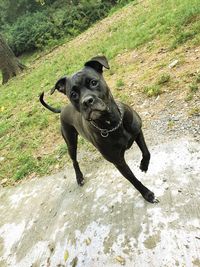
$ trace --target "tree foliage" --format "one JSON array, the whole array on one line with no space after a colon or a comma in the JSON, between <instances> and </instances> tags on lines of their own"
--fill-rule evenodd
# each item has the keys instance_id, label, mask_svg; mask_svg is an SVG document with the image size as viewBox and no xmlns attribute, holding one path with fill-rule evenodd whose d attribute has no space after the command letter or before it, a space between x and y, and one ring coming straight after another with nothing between
<instances>
[{"instance_id":1,"label":"tree foliage","mask_svg":"<svg viewBox=\"0 0 200 267\"><path fill-rule=\"evenodd\" d=\"M3 33L7 40L9 45L16 55L20 55L24 52L32 51L39 48L43 48L48 45L54 45L62 38L70 38L78 34L88 28L91 24L107 15L112 7L119 4L121 5L131 1L125 0L88 0L90 1L82 0L79 1L75 0L17 0L19 1L11 0L1 0L0 5L0 31Z\"/></svg>"}]
</instances>

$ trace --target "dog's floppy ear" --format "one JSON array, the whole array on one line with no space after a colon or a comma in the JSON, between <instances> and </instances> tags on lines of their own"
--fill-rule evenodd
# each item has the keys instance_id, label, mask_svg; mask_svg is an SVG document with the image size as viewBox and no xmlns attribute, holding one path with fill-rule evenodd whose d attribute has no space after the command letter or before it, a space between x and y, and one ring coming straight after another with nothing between
<instances>
[{"instance_id":1,"label":"dog's floppy ear","mask_svg":"<svg viewBox=\"0 0 200 267\"><path fill-rule=\"evenodd\" d=\"M94 57L88 61L83 65L88 66L96 70L97 72L101 73L103 72L103 68L104 66L107 70L108 69L110 68L106 57L104 56L98 56Z\"/></svg>"},{"instance_id":2,"label":"dog's floppy ear","mask_svg":"<svg viewBox=\"0 0 200 267\"><path fill-rule=\"evenodd\" d=\"M54 93L56 89L60 92L66 95L66 89L67 81L67 77L63 77L61 78L56 82L55 86L51 89L50 94L53 94Z\"/></svg>"}]
</instances>

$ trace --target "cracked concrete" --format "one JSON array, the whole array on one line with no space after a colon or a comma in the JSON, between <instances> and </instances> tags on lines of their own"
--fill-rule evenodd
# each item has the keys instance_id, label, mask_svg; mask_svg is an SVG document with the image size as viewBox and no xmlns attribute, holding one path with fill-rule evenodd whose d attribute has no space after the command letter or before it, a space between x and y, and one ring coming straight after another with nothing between
<instances>
[{"instance_id":1,"label":"cracked concrete","mask_svg":"<svg viewBox=\"0 0 200 267\"><path fill-rule=\"evenodd\" d=\"M200 147L200 143L191 138L184 138L149 147L152 155L149 171L145 174L140 172L138 167L141 155L135 144L126 154L128 164L139 179L154 192L161 202L155 205L146 202L142 197L120 173L109 163L102 159L96 162L87 170L87 164L81 164L86 178L86 184L81 188L77 186L72 168L68 167L62 172L52 176L27 181L15 187L0 189L0 266L23 267L38 267L42 266L53 267L57 266L98 267L112 267L124 265L128 267L139 267L200 266Z\"/></svg>"}]
</instances>

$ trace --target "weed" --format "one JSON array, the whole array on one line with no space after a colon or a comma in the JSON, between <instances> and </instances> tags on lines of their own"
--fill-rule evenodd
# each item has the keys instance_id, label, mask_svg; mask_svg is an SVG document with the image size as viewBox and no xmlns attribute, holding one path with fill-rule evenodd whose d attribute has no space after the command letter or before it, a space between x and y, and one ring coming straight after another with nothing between
<instances>
[{"instance_id":1,"label":"weed","mask_svg":"<svg viewBox=\"0 0 200 267\"><path fill-rule=\"evenodd\" d=\"M170 130L171 129L174 127L175 123L173 120L169 120L167 126Z\"/></svg>"},{"instance_id":2,"label":"weed","mask_svg":"<svg viewBox=\"0 0 200 267\"><path fill-rule=\"evenodd\" d=\"M192 93L188 93L185 99L185 101L189 102L190 101L193 99L193 94Z\"/></svg>"},{"instance_id":3,"label":"weed","mask_svg":"<svg viewBox=\"0 0 200 267\"><path fill-rule=\"evenodd\" d=\"M146 86L143 91L148 97L158 96L159 95L162 93L161 89L159 85L153 85L151 86Z\"/></svg>"},{"instance_id":4,"label":"weed","mask_svg":"<svg viewBox=\"0 0 200 267\"><path fill-rule=\"evenodd\" d=\"M198 91L198 85L195 83L193 83L189 85L190 91L190 92L194 93Z\"/></svg>"},{"instance_id":5,"label":"weed","mask_svg":"<svg viewBox=\"0 0 200 267\"><path fill-rule=\"evenodd\" d=\"M195 107L191 109L188 114L191 116L196 116L200 115L200 108L196 107Z\"/></svg>"},{"instance_id":6,"label":"weed","mask_svg":"<svg viewBox=\"0 0 200 267\"><path fill-rule=\"evenodd\" d=\"M170 75L166 73L162 74L159 78L157 82L158 85L162 85L169 82L170 78Z\"/></svg>"},{"instance_id":7,"label":"weed","mask_svg":"<svg viewBox=\"0 0 200 267\"><path fill-rule=\"evenodd\" d=\"M125 84L123 80L121 79L120 79L116 81L116 87L119 88L123 87Z\"/></svg>"},{"instance_id":8,"label":"weed","mask_svg":"<svg viewBox=\"0 0 200 267\"><path fill-rule=\"evenodd\" d=\"M198 83L194 82L190 84L189 87L190 90L185 99L185 101L191 101L193 98L193 96L198 90L199 89L197 84Z\"/></svg>"},{"instance_id":9,"label":"weed","mask_svg":"<svg viewBox=\"0 0 200 267\"><path fill-rule=\"evenodd\" d=\"M124 103L129 104L130 104L131 98L130 100L130 95L128 95L126 91L122 91L124 92L122 94L120 90L116 90L114 96L115 98Z\"/></svg>"},{"instance_id":10,"label":"weed","mask_svg":"<svg viewBox=\"0 0 200 267\"><path fill-rule=\"evenodd\" d=\"M200 83L200 75L199 73L196 77L196 83Z\"/></svg>"}]
</instances>

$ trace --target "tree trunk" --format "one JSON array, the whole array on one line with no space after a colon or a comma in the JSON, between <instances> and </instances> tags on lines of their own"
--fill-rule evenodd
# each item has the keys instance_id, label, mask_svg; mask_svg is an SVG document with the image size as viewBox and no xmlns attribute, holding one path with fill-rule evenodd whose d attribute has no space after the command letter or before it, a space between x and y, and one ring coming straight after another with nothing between
<instances>
[{"instance_id":1,"label":"tree trunk","mask_svg":"<svg viewBox=\"0 0 200 267\"><path fill-rule=\"evenodd\" d=\"M25 69L25 66L19 62L19 61L15 56L13 52L7 44L1 34L0 35L0 69L2 73L3 81L2 83L4 84L8 82L8 80L15 76L19 73Z\"/></svg>"}]
</instances>

